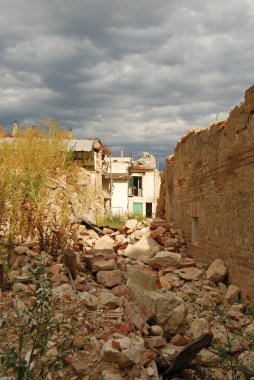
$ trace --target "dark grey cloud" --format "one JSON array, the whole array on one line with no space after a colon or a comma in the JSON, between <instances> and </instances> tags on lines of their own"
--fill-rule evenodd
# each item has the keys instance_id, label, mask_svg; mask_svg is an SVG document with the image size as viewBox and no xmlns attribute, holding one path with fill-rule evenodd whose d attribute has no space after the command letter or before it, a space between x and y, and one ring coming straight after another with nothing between
<instances>
[{"instance_id":1,"label":"dark grey cloud","mask_svg":"<svg viewBox=\"0 0 254 380\"><path fill-rule=\"evenodd\" d=\"M161 158L171 152L178 139L188 130L195 127L204 127L214 121L217 111L223 119L233 107L242 100L244 92L253 82L254 41L252 37L254 30L254 4L252 0L233 0L229 2L194 0L179 0L175 2L164 0L137 0L133 2L125 0L43 0L0 0L0 124L7 127L16 119L24 125L44 117L56 118L64 128L73 128L77 138L97 136L112 146L114 153L123 149L136 155L148 150Z\"/></svg>"}]
</instances>

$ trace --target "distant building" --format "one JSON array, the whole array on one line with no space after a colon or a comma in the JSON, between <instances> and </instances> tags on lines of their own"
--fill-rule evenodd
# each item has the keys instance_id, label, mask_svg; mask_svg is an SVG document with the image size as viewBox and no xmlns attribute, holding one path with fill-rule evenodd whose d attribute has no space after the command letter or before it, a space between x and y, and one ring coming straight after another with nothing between
<instances>
[{"instance_id":1,"label":"distant building","mask_svg":"<svg viewBox=\"0 0 254 380\"><path fill-rule=\"evenodd\" d=\"M108 194L108 211L110 207L111 213L119 213L121 214L127 212L145 215L148 217L152 217L155 213L157 203L157 199L159 195L160 179L159 172L156 167L156 160L150 153L145 152L142 158L133 162L131 157L114 157L106 158L109 164L107 173L103 173L103 188L106 194Z\"/></svg>"},{"instance_id":2,"label":"distant building","mask_svg":"<svg viewBox=\"0 0 254 380\"><path fill-rule=\"evenodd\" d=\"M96 171L101 172L107 170L107 166L106 164L105 157L111 154L110 148L102 144L102 142L97 138L92 139L68 139L68 147L73 153L73 159L78 162L81 166L90 171Z\"/></svg>"}]
</instances>

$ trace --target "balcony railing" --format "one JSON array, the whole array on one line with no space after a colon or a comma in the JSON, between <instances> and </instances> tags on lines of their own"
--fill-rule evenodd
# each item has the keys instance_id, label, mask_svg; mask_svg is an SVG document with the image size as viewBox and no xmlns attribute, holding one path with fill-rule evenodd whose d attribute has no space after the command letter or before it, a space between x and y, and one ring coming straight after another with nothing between
<instances>
[{"instance_id":1,"label":"balcony railing","mask_svg":"<svg viewBox=\"0 0 254 380\"><path fill-rule=\"evenodd\" d=\"M141 188L133 187L129 187L128 190L128 195L131 196L137 196L142 197L143 195L143 189Z\"/></svg>"}]
</instances>

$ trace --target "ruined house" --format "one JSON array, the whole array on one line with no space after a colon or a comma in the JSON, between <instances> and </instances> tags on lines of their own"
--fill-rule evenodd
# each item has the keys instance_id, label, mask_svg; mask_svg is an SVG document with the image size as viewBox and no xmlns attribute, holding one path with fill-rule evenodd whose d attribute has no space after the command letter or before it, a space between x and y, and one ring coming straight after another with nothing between
<instances>
[{"instance_id":1,"label":"ruined house","mask_svg":"<svg viewBox=\"0 0 254 380\"><path fill-rule=\"evenodd\" d=\"M109 195L111 212L121 214L127 212L138 214L142 214L148 217L152 217L155 213L157 201L159 194L160 178L158 169L156 167L156 160L150 153L144 152L143 157L135 161L133 161L131 157L111 157L109 163L108 172L103 174L104 182L104 189Z\"/></svg>"},{"instance_id":2,"label":"ruined house","mask_svg":"<svg viewBox=\"0 0 254 380\"><path fill-rule=\"evenodd\" d=\"M68 139L68 147L73 153L73 159L79 163L79 165L90 171L99 171L97 172L105 171L107 166L106 164L105 157L110 155L111 151L110 148L102 144L102 142L97 138L93 139Z\"/></svg>"},{"instance_id":3,"label":"ruined house","mask_svg":"<svg viewBox=\"0 0 254 380\"><path fill-rule=\"evenodd\" d=\"M157 210L157 215L176 222L182 230L186 239L189 252L198 260L210 264L215 258L222 258L228 268L230 282L241 287L244 299L248 302L254 302L254 85L245 92L245 100L241 105L234 108L226 121L212 124L208 128L190 131L177 145L173 156L167 157Z\"/></svg>"}]
</instances>

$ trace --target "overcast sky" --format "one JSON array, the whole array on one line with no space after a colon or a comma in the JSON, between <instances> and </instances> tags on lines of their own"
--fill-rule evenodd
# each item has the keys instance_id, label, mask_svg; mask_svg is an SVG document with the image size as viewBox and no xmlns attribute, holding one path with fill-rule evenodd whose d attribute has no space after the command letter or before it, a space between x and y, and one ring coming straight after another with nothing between
<instances>
[{"instance_id":1,"label":"overcast sky","mask_svg":"<svg viewBox=\"0 0 254 380\"><path fill-rule=\"evenodd\" d=\"M222 119L227 117L229 111L243 100L245 90L254 83L254 0L248 0L53 0L0 0L0 125L9 128L13 121L17 120L23 125L36 122L43 117L50 117L58 120L64 128L72 128L77 138L99 137L103 142L110 145L117 154L123 149L136 155L148 150L159 158L170 154L178 139L188 130L194 127L204 127L216 120L216 113Z\"/></svg>"}]
</instances>

